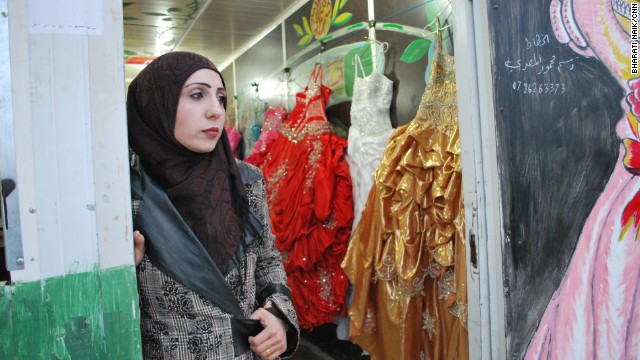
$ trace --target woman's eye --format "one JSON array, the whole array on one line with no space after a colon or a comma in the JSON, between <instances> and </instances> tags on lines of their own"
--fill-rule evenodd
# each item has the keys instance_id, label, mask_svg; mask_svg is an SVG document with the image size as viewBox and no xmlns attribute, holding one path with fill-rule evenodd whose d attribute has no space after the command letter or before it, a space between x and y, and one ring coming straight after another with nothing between
<instances>
[{"instance_id":1,"label":"woman's eye","mask_svg":"<svg viewBox=\"0 0 640 360\"><path fill-rule=\"evenodd\" d=\"M227 98L225 95L218 95L218 101L221 103L226 104Z\"/></svg>"},{"instance_id":2,"label":"woman's eye","mask_svg":"<svg viewBox=\"0 0 640 360\"><path fill-rule=\"evenodd\" d=\"M200 99L204 97L203 93L201 92L195 92L190 95L190 96L195 99Z\"/></svg>"}]
</instances>

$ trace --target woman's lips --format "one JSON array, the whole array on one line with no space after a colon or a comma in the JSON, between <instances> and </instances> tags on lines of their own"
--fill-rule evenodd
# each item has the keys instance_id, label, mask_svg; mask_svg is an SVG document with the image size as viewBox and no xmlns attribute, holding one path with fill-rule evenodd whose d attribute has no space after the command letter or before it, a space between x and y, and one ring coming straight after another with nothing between
<instances>
[{"instance_id":1,"label":"woman's lips","mask_svg":"<svg viewBox=\"0 0 640 360\"><path fill-rule=\"evenodd\" d=\"M213 127L203 130L203 134L204 133L209 136L214 137L218 135L220 131L219 132L219 128L216 127Z\"/></svg>"}]
</instances>

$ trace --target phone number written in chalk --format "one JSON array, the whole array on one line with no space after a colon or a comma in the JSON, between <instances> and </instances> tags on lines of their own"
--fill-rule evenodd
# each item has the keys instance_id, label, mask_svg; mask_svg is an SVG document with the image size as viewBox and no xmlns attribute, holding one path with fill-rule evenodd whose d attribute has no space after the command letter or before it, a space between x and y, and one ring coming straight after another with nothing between
<instances>
[{"instance_id":1,"label":"phone number written in chalk","mask_svg":"<svg viewBox=\"0 0 640 360\"><path fill-rule=\"evenodd\" d=\"M514 81L512 87L513 90L525 94L551 94L564 93L566 92L566 88L565 84L561 83L537 83L535 82L531 83L519 81Z\"/></svg>"}]
</instances>

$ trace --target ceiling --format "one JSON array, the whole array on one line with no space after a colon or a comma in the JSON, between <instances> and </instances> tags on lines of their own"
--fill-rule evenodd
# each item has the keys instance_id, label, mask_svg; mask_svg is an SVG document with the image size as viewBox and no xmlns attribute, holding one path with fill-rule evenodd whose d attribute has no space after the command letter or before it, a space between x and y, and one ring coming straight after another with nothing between
<instances>
[{"instance_id":1,"label":"ceiling","mask_svg":"<svg viewBox=\"0 0 640 360\"><path fill-rule=\"evenodd\" d=\"M227 66L236 58L309 0L134 0L130 1L124 0L123 5L124 29L124 43L127 81L133 78L144 65L131 65L150 61L155 56L174 50L197 52L204 55L223 68Z\"/></svg>"}]
</instances>

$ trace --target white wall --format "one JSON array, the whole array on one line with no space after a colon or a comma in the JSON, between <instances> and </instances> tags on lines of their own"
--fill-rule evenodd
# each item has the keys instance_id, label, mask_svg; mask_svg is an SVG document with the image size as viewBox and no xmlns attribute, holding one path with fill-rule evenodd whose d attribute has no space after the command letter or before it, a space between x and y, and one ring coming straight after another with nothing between
<instances>
[{"instance_id":1,"label":"white wall","mask_svg":"<svg viewBox=\"0 0 640 360\"><path fill-rule=\"evenodd\" d=\"M11 272L12 281L25 281L133 263L133 259L126 123L123 52L122 2L118 0L87 0L81 1L59 0L8 0L13 106L22 235L25 269Z\"/></svg>"}]
</instances>

